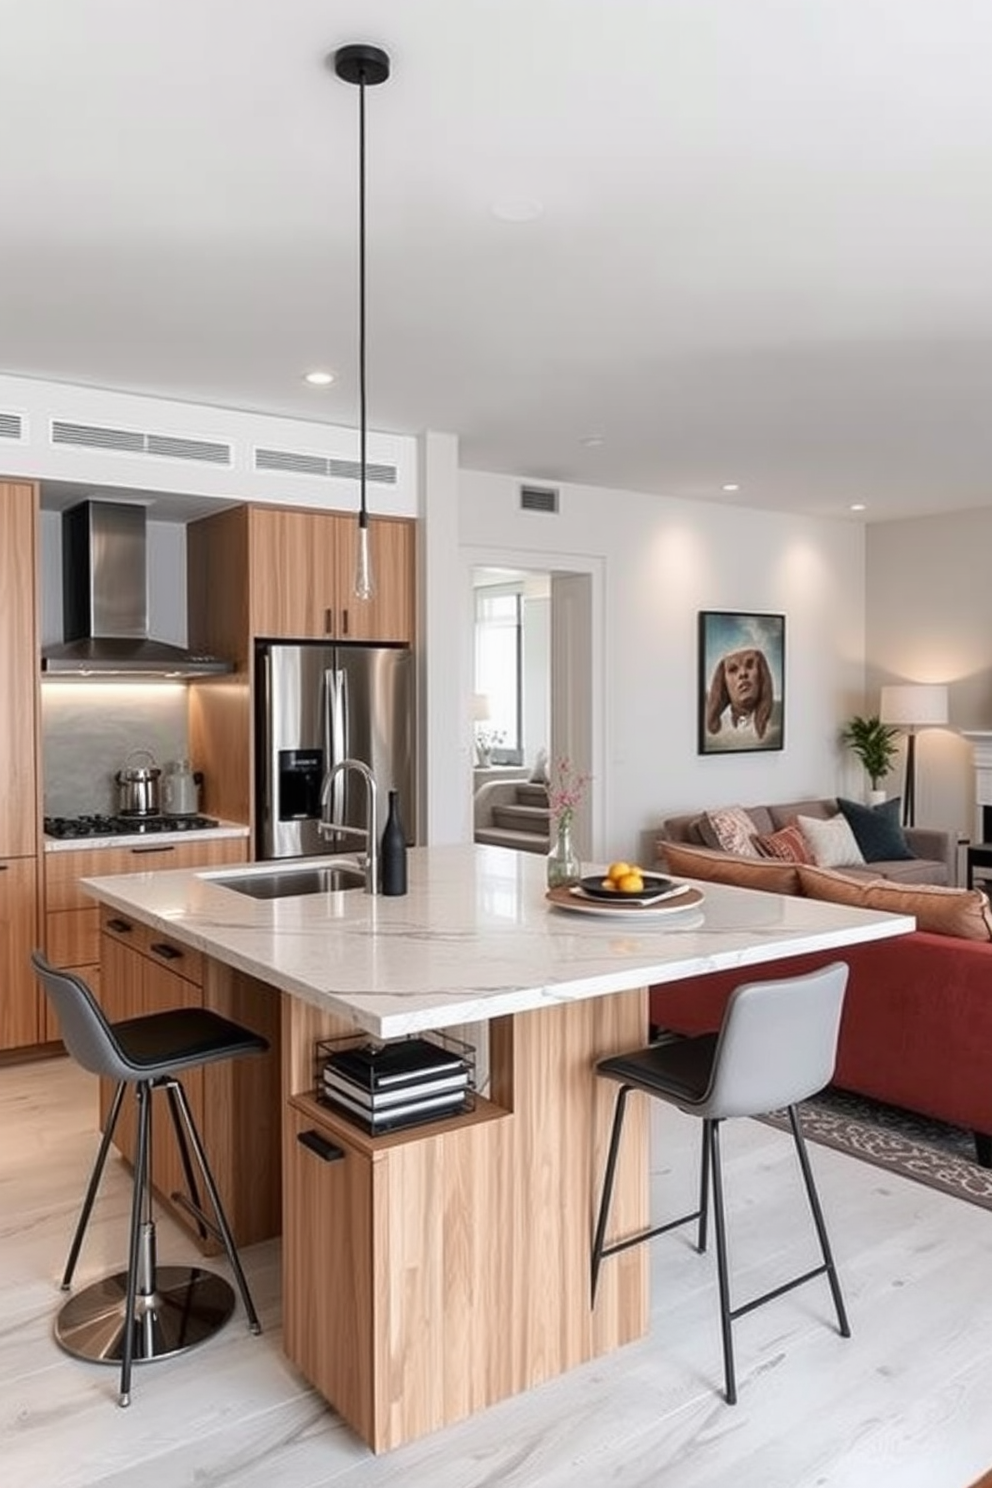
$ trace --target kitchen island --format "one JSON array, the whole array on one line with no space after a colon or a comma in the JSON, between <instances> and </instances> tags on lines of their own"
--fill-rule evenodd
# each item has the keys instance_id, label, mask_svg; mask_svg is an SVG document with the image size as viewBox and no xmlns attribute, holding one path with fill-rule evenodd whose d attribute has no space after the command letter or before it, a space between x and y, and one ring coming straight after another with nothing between
<instances>
[{"instance_id":1,"label":"kitchen island","mask_svg":"<svg viewBox=\"0 0 992 1488\"><path fill-rule=\"evenodd\" d=\"M593 1073L596 1060L645 1041L648 985L909 932L913 919L708 884L689 902L604 915L547 903L542 859L497 848L458 846L411 851L408 895L390 900L354 890L261 901L229 885L271 867L180 871L88 880L108 922L132 923L271 993L280 1011L282 1140L284 1339L288 1355L375 1451L389 1449L538 1383L644 1334L647 1316L647 1250L638 1246L613 1258L603 1273L594 1310L589 1301L589 1247L608 1134L612 1090ZM361 1029L381 1038L485 1024L485 1088L472 1111L374 1139L314 1097L316 1042ZM614 1217L618 1235L647 1223L647 1127L644 1103L634 1101L618 1171Z\"/></svg>"}]
</instances>

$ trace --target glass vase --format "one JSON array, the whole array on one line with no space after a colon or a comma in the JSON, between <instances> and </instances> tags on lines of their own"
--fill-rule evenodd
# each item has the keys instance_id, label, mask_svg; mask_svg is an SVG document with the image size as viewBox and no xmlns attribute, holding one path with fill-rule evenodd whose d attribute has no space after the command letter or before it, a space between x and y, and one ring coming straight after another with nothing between
<instances>
[{"instance_id":1,"label":"glass vase","mask_svg":"<svg viewBox=\"0 0 992 1488\"><path fill-rule=\"evenodd\" d=\"M547 884L549 888L568 886L577 882L581 876L581 863L572 838L572 822L568 820L559 820L555 829L555 838L547 860Z\"/></svg>"}]
</instances>

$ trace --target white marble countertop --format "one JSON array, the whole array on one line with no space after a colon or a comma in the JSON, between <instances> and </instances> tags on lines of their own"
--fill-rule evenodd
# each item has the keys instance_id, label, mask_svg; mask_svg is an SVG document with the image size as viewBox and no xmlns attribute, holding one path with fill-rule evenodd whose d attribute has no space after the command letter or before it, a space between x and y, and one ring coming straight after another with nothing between
<instances>
[{"instance_id":1,"label":"white marble countertop","mask_svg":"<svg viewBox=\"0 0 992 1488\"><path fill-rule=\"evenodd\" d=\"M558 909L545 900L544 857L493 847L467 845L410 850L408 895L390 899L357 890L260 901L219 885L213 880L252 869L177 870L85 879L82 886L97 899L206 954L336 1014L381 1037L464 1024L539 1007L555 1000L587 998L725 968L746 967L771 959L907 933L916 927L913 918L703 883L700 906L654 918L626 914L595 916ZM280 865L291 870L320 863L310 858ZM266 873L278 865L256 865Z\"/></svg>"},{"instance_id":2,"label":"white marble countertop","mask_svg":"<svg viewBox=\"0 0 992 1488\"><path fill-rule=\"evenodd\" d=\"M137 846L166 845L182 842L192 842L223 838L243 838L249 835L250 829L246 824L220 821L216 827L196 829L183 829L117 834L95 837L59 838L47 835L43 839L43 851L47 853Z\"/></svg>"}]
</instances>

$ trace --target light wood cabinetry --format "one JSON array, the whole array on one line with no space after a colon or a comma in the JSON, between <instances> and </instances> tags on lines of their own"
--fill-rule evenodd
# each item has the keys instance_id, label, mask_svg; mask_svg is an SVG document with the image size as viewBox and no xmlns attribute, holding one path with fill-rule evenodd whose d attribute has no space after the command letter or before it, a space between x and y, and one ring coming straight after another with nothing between
<instances>
[{"instance_id":1,"label":"light wood cabinetry","mask_svg":"<svg viewBox=\"0 0 992 1488\"><path fill-rule=\"evenodd\" d=\"M49 851L44 854L44 943L46 956L53 965L78 972L98 991L100 979L100 911L96 902L80 886L80 879L169 869L218 866L247 860L247 838L223 838L165 842L150 840L139 845ZM42 1012L42 1036L50 1041L59 1037L57 1020L47 1003Z\"/></svg>"},{"instance_id":2,"label":"light wood cabinetry","mask_svg":"<svg viewBox=\"0 0 992 1488\"><path fill-rule=\"evenodd\" d=\"M191 644L221 650L247 665L253 638L347 640L412 643L414 624L414 522L403 518L371 518L369 526L376 594L371 601L357 601L352 593L357 525L356 516L319 510L251 504L204 518L187 528Z\"/></svg>"},{"instance_id":3,"label":"light wood cabinetry","mask_svg":"<svg viewBox=\"0 0 992 1488\"><path fill-rule=\"evenodd\" d=\"M169 937L105 907L101 912L101 1003L111 1021L185 1007L207 1007L263 1035L270 1043L269 1053L188 1071L181 1077L237 1243L246 1246L280 1233L281 1165L279 1119L279 994L254 979L205 959ZM153 1095L152 1146L152 1180L158 1196L185 1226L196 1229L195 1218L172 1196L188 1192L164 1090ZM135 1140L135 1103L131 1091L126 1095L114 1141L127 1160L133 1161ZM113 1090L113 1082L101 1081L101 1122L105 1121ZM214 1240L199 1238L203 1250L213 1254L219 1249Z\"/></svg>"},{"instance_id":4,"label":"light wood cabinetry","mask_svg":"<svg viewBox=\"0 0 992 1488\"><path fill-rule=\"evenodd\" d=\"M224 769L209 772L201 809L228 819L254 822L252 672L253 642L257 639L414 643L415 522L404 518L370 518L370 537L377 594L369 602L357 601L351 594L357 524L355 515L252 503L216 513L190 524L187 530L189 644L234 660L234 675L194 683L190 689L190 746L195 759L224 760Z\"/></svg>"},{"instance_id":5,"label":"light wood cabinetry","mask_svg":"<svg viewBox=\"0 0 992 1488\"><path fill-rule=\"evenodd\" d=\"M643 1034L646 994L634 992L497 1019L489 1025L492 1103L481 1101L472 1113L372 1139L311 1094L314 1038L343 1032L344 1024L290 998L283 998L284 1140L283 1301L284 1346L290 1358L374 1450L383 1452L454 1421L641 1336L647 1323L646 1247L634 1247L605 1270L594 1311L589 1301L589 1246L610 1125L613 1091L593 1073L597 1057L635 1045ZM647 1104L634 1101L618 1168L617 1234L633 1233L647 1223Z\"/></svg>"},{"instance_id":6,"label":"light wood cabinetry","mask_svg":"<svg viewBox=\"0 0 992 1488\"><path fill-rule=\"evenodd\" d=\"M37 489L29 483L0 482L0 978L0 1050L34 1045L42 1038L43 1004L28 958L38 938L37 868L36 848L38 827L38 657L35 578L36 562Z\"/></svg>"},{"instance_id":7,"label":"light wood cabinetry","mask_svg":"<svg viewBox=\"0 0 992 1488\"><path fill-rule=\"evenodd\" d=\"M0 859L0 1048L7 1050L37 1044L42 1039L42 998L30 967L29 957L37 942L36 860L32 857Z\"/></svg>"}]
</instances>

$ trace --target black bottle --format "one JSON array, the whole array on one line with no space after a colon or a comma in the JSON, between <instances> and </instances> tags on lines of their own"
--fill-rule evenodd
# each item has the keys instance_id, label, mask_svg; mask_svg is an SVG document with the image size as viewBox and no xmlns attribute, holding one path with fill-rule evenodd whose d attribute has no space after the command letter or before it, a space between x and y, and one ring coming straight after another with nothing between
<instances>
[{"instance_id":1,"label":"black bottle","mask_svg":"<svg viewBox=\"0 0 992 1488\"><path fill-rule=\"evenodd\" d=\"M380 850L381 891L384 896L403 896L407 891L406 839L400 815L398 794L397 790L389 790L388 795L389 802L387 819L382 836Z\"/></svg>"}]
</instances>

